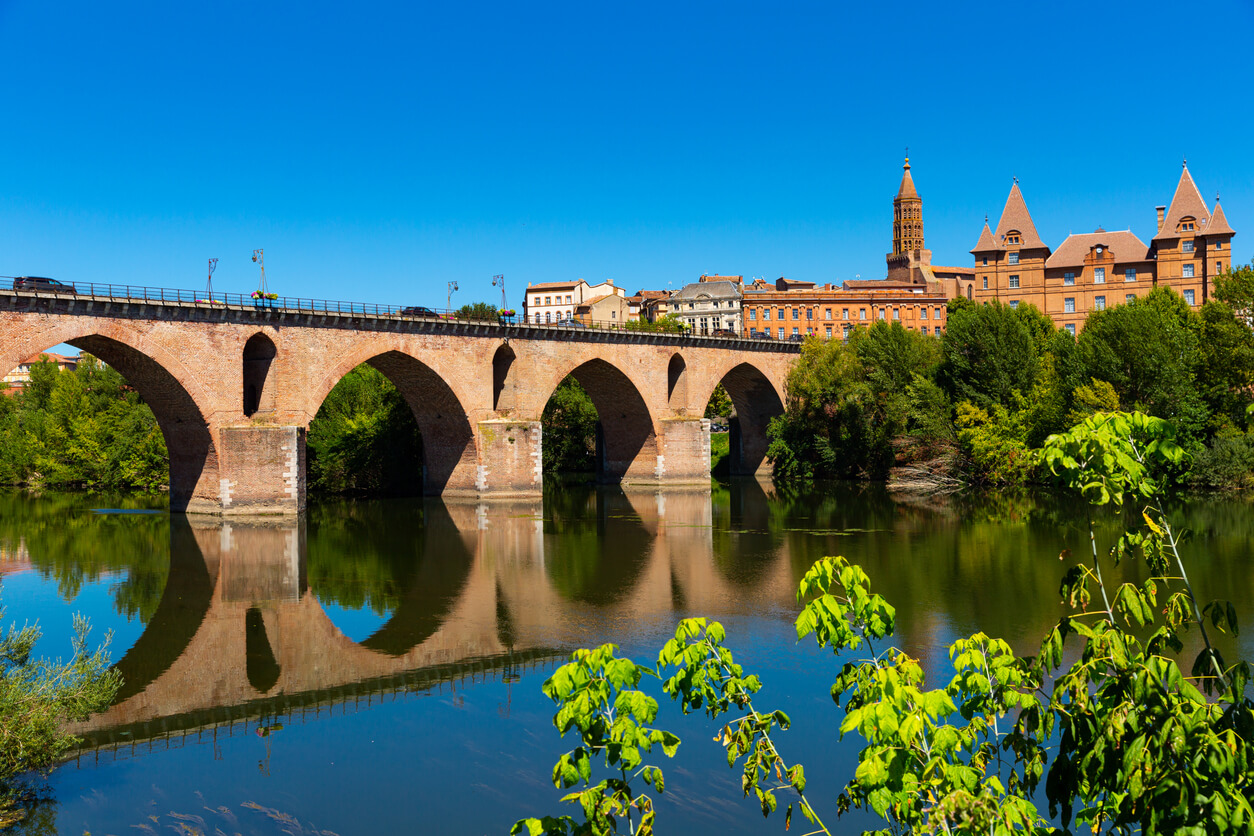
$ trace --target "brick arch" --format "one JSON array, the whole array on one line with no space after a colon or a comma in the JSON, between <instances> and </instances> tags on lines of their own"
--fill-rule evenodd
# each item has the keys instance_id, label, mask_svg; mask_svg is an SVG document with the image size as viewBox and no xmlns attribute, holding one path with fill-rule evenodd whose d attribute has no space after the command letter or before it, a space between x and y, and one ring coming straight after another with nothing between
<instances>
[{"instance_id":1,"label":"brick arch","mask_svg":"<svg viewBox=\"0 0 1254 836\"><path fill-rule=\"evenodd\" d=\"M762 472L767 469L766 454L768 443L766 432L771 419L782 414L784 410L783 393L778 385L758 367L747 361L726 366L721 374L711 376L703 381L698 394L704 394L704 399L699 402L696 408L703 411L717 384L722 383L737 411L729 429L731 436L731 470L733 474L744 475Z\"/></svg>"},{"instance_id":2,"label":"brick arch","mask_svg":"<svg viewBox=\"0 0 1254 836\"><path fill-rule=\"evenodd\" d=\"M81 321L65 320L33 334L21 342L0 347L0 364L8 371L24 359L62 343L66 343L96 356L120 373L133 386L153 412L163 435L169 456L169 499L172 512L216 510L218 495L218 469L217 440L207 421L214 402L199 378L180 357L143 331L124 321L91 323L87 328Z\"/></svg>"},{"instance_id":3,"label":"brick arch","mask_svg":"<svg viewBox=\"0 0 1254 836\"><path fill-rule=\"evenodd\" d=\"M478 462L471 416L462 399L447 379L422 359L401 349L372 346L371 350L357 353L336 365L339 375L328 386L325 380L320 388L322 394L309 411L311 419L339 379L364 362L384 374L397 388L411 409L422 436L423 470L414 476L421 479L424 494L470 492L474 490Z\"/></svg>"},{"instance_id":4,"label":"brick arch","mask_svg":"<svg viewBox=\"0 0 1254 836\"><path fill-rule=\"evenodd\" d=\"M639 387L627 373L604 359L594 358L580 363L554 379L548 387L537 391L547 392L540 406L540 412L562 380L572 375L586 391L597 410L600 424L598 435L598 478L610 482L650 477L655 474L658 454L657 431L655 419Z\"/></svg>"}]
</instances>

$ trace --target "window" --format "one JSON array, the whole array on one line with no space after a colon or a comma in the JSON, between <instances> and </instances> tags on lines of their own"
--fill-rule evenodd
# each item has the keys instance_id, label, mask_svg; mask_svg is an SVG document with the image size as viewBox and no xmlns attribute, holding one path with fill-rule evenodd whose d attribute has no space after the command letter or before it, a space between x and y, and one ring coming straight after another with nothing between
<instances>
[{"instance_id":1,"label":"window","mask_svg":"<svg viewBox=\"0 0 1254 836\"><path fill-rule=\"evenodd\" d=\"M768 308L763 309L763 314L762 319L765 321L769 321L771 318L771 310L772 309Z\"/></svg>"},{"instance_id":2,"label":"window","mask_svg":"<svg viewBox=\"0 0 1254 836\"><path fill-rule=\"evenodd\" d=\"M842 338L847 340L850 330L851 326L847 324L842 325Z\"/></svg>"},{"instance_id":3,"label":"window","mask_svg":"<svg viewBox=\"0 0 1254 836\"><path fill-rule=\"evenodd\" d=\"M807 307L806 312L806 320L813 320L813 309Z\"/></svg>"},{"instance_id":4,"label":"window","mask_svg":"<svg viewBox=\"0 0 1254 836\"><path fill-rule=\"evenodd\" d=\"M1184 240L1181 246L1182 252L1189 253L1194 251L1194 240Z\"/></svg>"},{"instance_id":5,"label":"window","mask_svg":"<svg viewBox=\"0 0 1254 836\"><path fill-rule=\"evenodd\" d=\"M1020 244L1020 234L1017 232L1012 232L1005 235L1005 240L1007 244Z\"/></svg>"},{"instance_id":6,"label":"window","mask_svg":"<svg viewBox=\"0 0 1254 836\"><path fill-rule=\"evenodd\" d=\"M842 320L849 320L849 309L845 307L842 311Z\"/></svg>"},{"instance_id":7,"label":"window","mask_svg":"<svg viewBox=\"0 0 1254 836\"><path fill-rule=\"evenodd\" d=\"M795 336L799 336L799 328L794 326L792 329L792 335Z\"/></svg>"},{"instance_id":8,"label":"window","mask_svg":"<svg viewBox=\"0 0 1254 836\"><path fill-rule=\"evenodd\" d=\"M611 311L611 320L616 319L616 315L617 311Z\"/></svg>"},{"instance_id":9,"label":"window","mask_svg":"<svg viewBox=\"0 0 1254 836\"><path fill-rule=\"evenodd\" d=\"M893 308L893 320L900 320L900 308Z\"/></svg>"},{"instance_id":10,"label":"window","mask_svg":"<svg viewBox=\"0 0 1254 836\"><path fill-rule=\"evenodd\" d=\"M1012 289L1018 289L1020 286L1020 279L1019 275L1010 275L1009 278L1009 287Z\"/></svg>"},{"instance_id":11,"label":"window","mask_svg":"<svg viewBox=\"0 0 1254 836\"><path fill-rule=\"evenodd\" d=\"M755 321L757 317L756 318L757 310L755 309L749 309L749 321Z\"/></svg>"},{"instance_id":12,"label":"window","mask_svg":"<svg viewBox=\"0 0 1254 836\"><path fill-rule=\"evenodd\" d=\"M541 317L540 313L536 312L534 315L534 322L538 325L541 321Z\"/></svg>"},{"instance_id":13,"label":"window","mask_svg":"<svg viewBox=\"0 0 1254 836\"><path fill-rule=\"evenodd\" d=\"M1073 323L1069 323L1064 326L1069 334L1074 337L1076 333L1076 325Z\"/></svg>"},{"instance_id":14,"label":"window","mask_svg":"<svg viewBox=\"0 0 1254 836\"><path fill-rule=\"evenodd\" d=\"M982 285L982 289L987 290L988 288L988 278L986 275L982 280L983 284Z\"/></svg>"},{"instance_id":15,"label":"window","mask_svg":"<svg viewBox=\"0 0 1254 836\"><path fill-rule=\"evenodd\" d=\"M1188 278L1194 277L1194 264L1184 264L1183 267L1183 277Z\"/></svg>"},{"instance_id":16,"label":"window","mask_svg":"<svg viewBox=\"0 0 1254 836\"><path fill-rule=\"evenodd\" d=\"M1012 309L1017 309L1019 302L1018 300L1010 300L1009 305Z\"/></svg>"},{"instance_id":17,"label":"window","mask_svg":"<svg viewBox=\"0 0 1254 836\"><path fill-rule=\"evenodd\" d=\"M921 332L924 336L928 335L928 326L922 326L921 331Z\"/></svg>"},{"instance_id":18,"label":"window","mask_svg":"<svg viewBox=\"0 0 1254 836\"><path fill-rule=\"evenodd\" d=\"M988 258L989 257L985 256L982 259L982 266L987 266L988 264ZM987 283L986 282L985 287L987 287Z\"/></svg>"},{"instance_id":19,"label":"window","mask_svg":"<svg viewBox=\"0 0 1254 836\"><path fill-rule=\"evenodd\" d=\"M1195 221L1192 219L1186 219L1181 222L1179 227L1180 231L1193 231L1195 228Z\"/></svg>"},{"instance_id":20,"label":"window","mask_svg":"<svg viewBox=\"0 0 1254 836\"><path fill-rule=\"evenodd\" d=\"M1222 262L1217 261L1216 264L1216 273L1222 273L1223 269L1222 266Z\"/></svg>"},{"instance_id":21,"label":"window","mask_svg":"<svg viewBox=\"0 0 1254 836\"><path fill-rule=\"evenodd\" d=\"M1015 252L1008 253L1008 264L1013 265L1017 265L1019 262L1019 253Z\"/></svg>"},{"instance_id":22,"label":"window","mask_svg":"<svg viewBox=\"0 0 1254 836\"><path fill-rule=\"evenodd\" d=\"M791 309L792 313L792 318L794 321L799 320L799 316L800 312L796 306Z\"/></svg>"},{"instance_id":23,"label":"window","mask_svg":"<svg viewBox=\"0 0 1254 836\"><path fill-rule=\"evenodd\" d=\"M1094 297L1094 310L1104 310L1106 306L1106 297L1103 295L1099 295Z\"/></svg>"},{"instance_id":24,"label":"window","mask_svg":"<svg viewBox=\"0 0 1254 836\"><path fill-rule=\"evenodd\" d=\"M862 307L859 311L859 320L866 320L866 309Z\"/></svg>"},{"instance_id":25,"label":"window","mask_svg":"<svg viewBox=\"0 0 1254 836\"><path fill-rule=\"evenodd\" d=\"M1125 268L1125 282L1135 282L1137 279L1136 271L1135 268Z\"/></svg>"},{"instance_id":26,"label":"window","mask_svg":"<svg viewBox=\"0 0 1254 836\"><path fill-rule=\"evenodd\" d=\"M1129 293L1125 295L1125 303L1132 303L1136 299L1136 295L1133 293Z\"/></svg>"},{"instance_id":27,"label":"window","mask_svg":"<svg viewBox=\"0 0 1254 836\"><path fill-rule=\"evenodd\" d=\"M545 312L545 323L547 324L551 322L551 313L549 312Z\"/></svg>"},{"instance_id":28,"label":"window","mask_svg":"<svg viewBox=\"0 0 1254 836\"><path fill-rule=\"evenodd\" d=\"M1071 286L1075 284L1075 272L1064 272L1064 286Z\"/></svg>"},{"instance_id":29,"label":"window","mask_svg":"<svg viewBox=\"0 0 1254 836\"><path fill-rule=\"evenodd\" d=\"M714 308L718 308L719 306L719 302L717 301L713 301L712 303L712 307Z\"/></svg>"},{"instance_id":30,"label":"window","mask_svg":"<svg viewBox=\"0 0 1254 836\"><path fill-rule=\"evenodd\" d=\"M1195 291L1192 289L1186 289L1183 294L1185 299L1186 303L1192 306L1195 304Z\"/></svg>"},{"instance_id":31,"label":"window","mask_svg":"<svg viewBox=\"0 0 1254 836\"><path fill-rule=\"evenodd\" d=\"M691 303L690 301L689 305L689 309L691 310L695 309L695 303Z\"/></svg>"},{"instance_id":32,"label":"window","mask_svg":"<svg viewBox=\"0 0 1254 836\"><path fill-rule=\"evenodd\" d=\"M544 298L544 304L546 305L550 305L551 303L551 297L547 296L545 297Z\"/></svg>"},{"instance_id":33,"label":"window","mask_svg":"<svg viewBox=\"0 0 1254 836\"><path fill-rule=\"evenodd\" d=\"M1064 299L1064 313L1075 313L1075 301L1074 297L1069 297Z\"/></svg>"},{"instance_id":34,"label":"window","mask_svg":"<svg viewBox=\"0 0 1254 836\"><path fill-rule=\"evenodd\" d=\"M541 297L537 296L535 297L534 298L533 305L536 306L540 306L541 304Z\"/></svg>"},{"instance_id":35,"label":"window","mask_svg":"<svg viewBox=\"0 0 1254 836\"><path fill-rule=\"evenodd\" d=\"M1096 284L1105 283L1106 276L1104 267L1094 268L1094 283Z\"/></svg>"},{"instance_id":36,"label":"window","mask_svg":"<svg viewBox=\"0 0 1254 836\"><path fill-rule=\"evenodd\" d=\"M568 304L572 304L572 296L570 295L566 295L565 299L565 303Z\"/></svg>"},{"instance_id":37,"label":"window","mask_svg":"<svg viewBox=\"0 0 1254 836\"><path fill-rule=\"evenodd\" d=\"M928 308L924 307L920 309L919 316L921 320L927 320L929 317L929 312Z\"/></svg>"},{"instance_id":38,"label":"window","mask_svg":"<svg viewBox=\"0 0 1254 836\"><path fill-rule=\"evenodd\" d=\"M828 325L830 326L826 326L826 338L831 340L832 336L832 326Z\"/></svg>"},{"instance_id":39,"label":"window","mask_svg":"<svg viewBox=\"0 0 1254 836\"><path fill-rule=\"evenodd\" d=\"M832 308L825 308L825 319L831 322L832 318Z\"/></svg>"},{"instance_id":40,"label":"window","mask_svg":"<svg viewBox=\"0 0 1254 836\"><path fill-rule=\"evenodd\" d=\"M885 309L881 307L878 310L878 320L885 320Z\"/></svg>"},{"instance_id":41,"label":"window","mask_svg":"<svg viewBox=\"0 0 1254 836\"><path fill-rule=\"evenodd\" d=\"M750 337L754 337L757 335L757 331L756 327L751 327L749 330Z\"/></svg>"},{"instance_id":42,"label":"window","mask_svg":"<svg viewBox=\"0 0 1254 836\"><path fill-rule=\"evenodd\" d=\"M1222 250L1223 248L1223 243L1224 242L1220 241L1215 243L1215 249L1217 250Z\"/></svg>"},{"instance_id":43,"label":"window","mask_svg":"<svg viewBox=\"0 0 1254 836\"><path fill-rule=\"evenodd\" d=\"M785 338L785 329L782 325L778 329L778 336L781 340Z\"/></svg>"}]
</instances>

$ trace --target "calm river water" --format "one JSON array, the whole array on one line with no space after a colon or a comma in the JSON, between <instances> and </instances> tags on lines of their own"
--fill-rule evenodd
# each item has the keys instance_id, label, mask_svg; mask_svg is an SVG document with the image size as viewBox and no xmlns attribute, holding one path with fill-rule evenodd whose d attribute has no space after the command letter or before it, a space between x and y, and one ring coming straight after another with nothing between
<instances>
[{"instance_id":1,"label":"calm river water","mask_svg":"<svg viewBox=\"0 0 1254 836\"><path fill-rule=\"evenodd\" d=\"M651 661L681 615L709 615L726 623L729 647L766 683L757 703L790 712L794 730L779 737L786 759L805 763L813 800L834 818L835 798L856 763L856 741L835 739L840 714L828 694L839 660L794 638L795 585L807 566L823 555L842 554L864 566L874 586L898 608L900 643L945 679L946 643L981 629L1031 653L1059 614L1060 551L1088 547L1084 509L1051 497L897 499L877 487L833 487L793 495L750 480L702 492L645 492L565 487L535 501L467 502L428 500L322 502L299 521L229 522L168 516L159 501L76 496L0 496L0 573L6 622L39 621L45 633L39 653L67 657L72 613L89 615L96 638L113 631L112 654L126 681L114 707L80 727L86 746L50 776L50 798L25 825L29 832L72 834L192 833L504 833L519 816L564 813L548 775L564 749L539 685L571 649L612 641L637 658ZM685 739L676 759L662 763L667 779L658 817L663 833L779 833L746 799L705 718L680 716L667 702L657 722ZM1190 573L1202 597L1230 597L1250 624L1254 516L1242 501L1198 500L1173 510L1176 523L1190 530ZM873 824L851 814L840 829ZM1119 521L1106 518L1102 530L1113 536Z\"/></svg>"}]
</instances>

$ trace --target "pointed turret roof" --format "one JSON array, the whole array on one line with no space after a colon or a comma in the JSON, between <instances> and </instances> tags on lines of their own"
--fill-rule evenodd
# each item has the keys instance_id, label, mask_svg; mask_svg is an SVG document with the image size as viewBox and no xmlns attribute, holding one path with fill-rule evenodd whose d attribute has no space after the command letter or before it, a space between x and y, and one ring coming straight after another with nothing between
<instances>
[{"instance_id":1,"label":"pointed turret roof","mask_svg":"<svg viewBox=\"0 0 1254 836\"><path fill-rule=\"evenodd\" d=\"M1166 214L1161 228L1152 240L1176 239L1180 237L1176 227L1184 217L1194 217L1197 222L1197 230L1201 229L1204 223L1210 219L1203 199L1188 170L1186 161L1174 195Z\"/></svg>"},{"instance_id":2,"label":"pointed turret roof","mask_svg":"<svg viewBox=\"0 0 1254 836\"><path fill-rule=\"evenodd\" d=\"M906 157L903 169L903 175L902 180L897 197L898 200L909 198L918 199L919 197L914 185L910 171L909 157Z\"/></svg>"},{"instance_id":3,"label":"pointed turret roof","mask_svg":"<svg viewBox=\"0 0 1254 836\"><path fill-rule=\"evenodd\" d=\"M976 245L970 252L973 253L984 252L997 250L998 248L991 231L986 217L983 228Z\"/></svg>"},{"instance_id":4,"label":"pointed turret roof","mask_svg":"<svg viewBox=\"0 0 1254 836\"><path fill-rule=\"evenodd\" d=\"M1202 232L1204 234L1208 236L1231 235L1236 234L1229 225L1217 197L1215 207L1208 222Z\"/></svg>"},{"instance_id":5,"label":"pointed turret roof","mask_svg":"<svg viewBox=\"0 0 1254 836\"><path fill-rule=\"evenodd\" d=\"M1004 235L1013 230L1017 230L1021 237L1020 248L1047 248L1037 232L1020 190L1016 179L1011 189L994 235L995 246L1004 248L1005 244Z\"/></svg>"}]
</instances>

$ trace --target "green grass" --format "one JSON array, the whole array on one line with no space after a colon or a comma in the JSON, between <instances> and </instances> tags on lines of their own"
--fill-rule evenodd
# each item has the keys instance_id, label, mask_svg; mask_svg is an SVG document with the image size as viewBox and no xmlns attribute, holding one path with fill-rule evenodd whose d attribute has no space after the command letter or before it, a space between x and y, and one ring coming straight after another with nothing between
<instances>
[{"instance_id":1,"label":"green grass","mask_svg":"<svg viewBox=\"0 0 1254 836\"><path fill-rule=\"evenodd\" d=\"M730 463L727 459L730 451L730 437L728 432L711 433L711 474L716 476L725 475L729 469Z\"/></svg>"}]
</instances>

